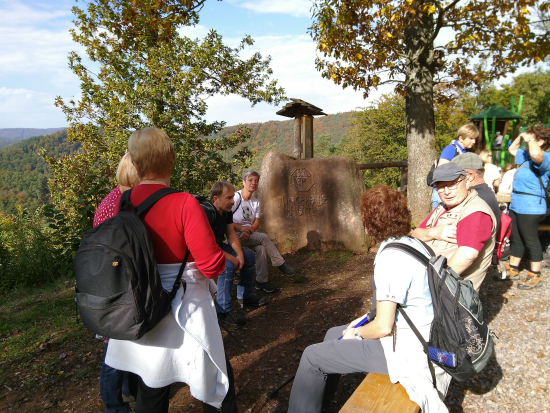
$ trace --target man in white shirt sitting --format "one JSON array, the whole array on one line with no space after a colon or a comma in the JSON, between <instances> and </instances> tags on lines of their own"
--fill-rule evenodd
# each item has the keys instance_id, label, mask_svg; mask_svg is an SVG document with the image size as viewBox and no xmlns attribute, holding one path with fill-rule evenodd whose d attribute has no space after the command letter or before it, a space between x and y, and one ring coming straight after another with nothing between
<instances>
[{"instance_id":1,"label":"man in white shirt sitting","mask_svg":"<svg viewBox=\"0 0 550 413\"><path fill-rule=\"evenodd\" d=\"M255 288L269 293L274 292L278 289L268 282L267 256L271 258L272 265L278 267L280 271L287 275L294 275L297 270L287 263L285 261L273 243L265 233L259 232L257 230L260 224L260 202L252 195L258 187L260 176L257 171L249 170L243 174L243 189L236 192L234 198L233 217L234 227L239 237L242 246L248 247L254 250L257 254L256 261L256 284Z\"/></svg>"}]
</instances>

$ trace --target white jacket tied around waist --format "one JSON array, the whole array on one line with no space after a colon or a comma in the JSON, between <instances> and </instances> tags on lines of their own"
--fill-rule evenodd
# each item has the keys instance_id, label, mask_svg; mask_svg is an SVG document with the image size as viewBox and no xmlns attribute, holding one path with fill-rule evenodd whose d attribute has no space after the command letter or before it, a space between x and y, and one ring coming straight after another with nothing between
<instances>
[{"instance_id":1,"label":"white jacket tied around waist","mask_svg":"<svg viewBox=\"0 0 550 413\"><path fill-rule=\"evenodd\" d=\"M211 293L216 291L216 283L202 275L193 261L186 265L182 278L187 282L185 296L181 285L172 303L172 313L167 315L156 327L136 341L110 340L105 360L107 365L120 370L132 372L140 376L147 386L154 388L163 387L176 382L183 382L189 385L191 394L196 398L219 409L228 389L229 385L222 337L218 325L216 312ZM163 287L171 291L181 264L159 264L158 267Z\"/></svg>"}]
</instances>

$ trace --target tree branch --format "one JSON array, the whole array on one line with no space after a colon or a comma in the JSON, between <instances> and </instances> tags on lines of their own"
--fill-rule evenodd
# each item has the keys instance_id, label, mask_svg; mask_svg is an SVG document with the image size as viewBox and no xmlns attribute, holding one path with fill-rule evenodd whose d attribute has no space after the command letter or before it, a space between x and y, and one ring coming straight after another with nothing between
<instances>
[{"instance_id":1,"label":"tree branch","mask_svg":"<svg viewBox=\"0 0 550 413\"><path fill-rule=\"evenodd\" d=\"M433 43L437 37L444 23L443 18L444 14L451 8L455 6L459 1L460 0L454 0L453 2L448 5L444 8L441 7L439 2L436 4L439 11L436 27L432 36L430 39L429 43Z\"/></svg>"}]
</instances>

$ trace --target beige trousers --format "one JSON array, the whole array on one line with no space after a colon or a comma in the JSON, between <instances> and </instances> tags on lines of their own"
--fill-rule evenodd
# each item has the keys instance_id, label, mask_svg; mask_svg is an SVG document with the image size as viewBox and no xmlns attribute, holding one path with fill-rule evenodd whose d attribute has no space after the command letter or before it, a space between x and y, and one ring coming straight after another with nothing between
<instances>
[{"instance_id":1,"label":"beige trousers","mask_svg":"<svg viewBox=\"0 0 550 413\"><path fill-rule=\"evenodd\" d=\"M267 256L270 257L272 265L277 267L284 264L285 260L278 251L276 247L265 233L255 232L245 241L239 238L242 246L250 248L256 253L256 281L263 283L268 281ZM238 233L239 237L242 234Z\"/></svg>"}]
</instances>

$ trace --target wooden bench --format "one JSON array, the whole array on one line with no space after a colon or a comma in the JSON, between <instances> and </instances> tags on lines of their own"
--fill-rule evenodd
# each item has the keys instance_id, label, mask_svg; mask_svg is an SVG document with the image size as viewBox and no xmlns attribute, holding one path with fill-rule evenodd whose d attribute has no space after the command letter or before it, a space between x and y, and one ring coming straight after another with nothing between
<instances>
[{"instance_id":1,"label":"wooden bench","mask_svg":"<svg viewBox=\"0 0 550 413\"><path fill-rule=\"evenodd\" d=\"M544 224L542 224L538 226L538 228L539 236L542 232L549 231L550 231L550 225Z\"/></svg>"},{"instance_id":2,"label":"wooden bench","mask_svg":"<svg viewBox=\"0 0 550 413\"><path fill-rule=\"evenodd\" d=\"M369 373L347 401L340 411L340 413L403 413L417 413L421 410L418 405L410 400L404 388L398 383L396 384L390 383L389 376Z\"/></svg>"}]
</instances>

